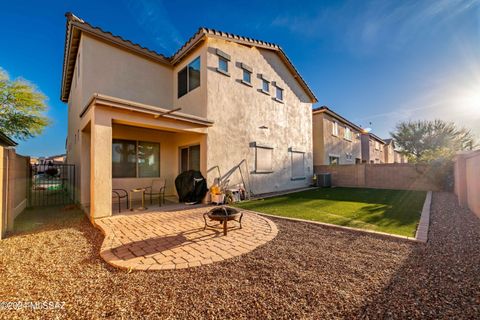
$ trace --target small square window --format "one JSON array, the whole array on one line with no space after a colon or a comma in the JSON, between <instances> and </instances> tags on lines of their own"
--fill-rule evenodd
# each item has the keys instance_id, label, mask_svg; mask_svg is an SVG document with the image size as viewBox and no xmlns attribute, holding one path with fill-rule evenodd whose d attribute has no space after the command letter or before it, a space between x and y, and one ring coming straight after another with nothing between
<instances>
[{"instance_id":1,"label":"small square window","mask_svg":"<svg viewBox=\"0 0 480 320\"><path fill-rule=\"evenodd\" d=\"M282 101L283 101L283 89L282 89L278 87L276 87L276 96L275 96L277 100Z\"/></svg>"},{"instance_id":2,"label":"small square window","mask_svg":"<svg viewBox=\"0 0 480 320\"><path fill-rule=\"evenodd\" d=\"M262 91L266 93L269 93L269 82L266 80L262 79Z\"/></svg>"},{"instance_id":3,"label":"small square window","mask_svg":"<svg viewBox=\"0 0 480 320\"><path fill-rule=\"evenodd\" d=\"M243 82L250 84L251 82L251 72L247 71L249 70L243 69L243 79L242 77Z\"/></svg>"},{"instance_id":4,"label":"small square window","mask_svg":"<svg viewBox=\"0 0 480 320\"><path fill-rule=\"evenodd\" d=\"M228 73L228 61L224 58L219 56L218 70L224 72L224 73Z\"/></svg>"}]
</instances>

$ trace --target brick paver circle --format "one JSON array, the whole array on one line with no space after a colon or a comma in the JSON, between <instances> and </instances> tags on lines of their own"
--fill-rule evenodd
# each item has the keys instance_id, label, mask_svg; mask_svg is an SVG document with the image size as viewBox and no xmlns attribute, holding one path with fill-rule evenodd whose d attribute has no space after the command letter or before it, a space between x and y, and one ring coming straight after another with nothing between
<instances>
[{"instance_id":1,"label":"brick paver circle","mask_svg":"<svg viewBox=\"0 0 480 320\"><path fill-rule=\"evenodd\" d=\"M210 209L206 207L173 212L155 212L121 216L117 216L96 220L95 224L104 232L105 238L101 248L100 255L108 263L116 267L137 270L155 270L178 269L204 265L238 256L249 252L273 239L278 233L277 227L271 220L251 212L243 212L242 230L237 223L230 221L228 225L229 229L227 237L223 235L223 227L213 220L210 224L219 225L213 229L208 228L204 230L203 214Z\"/></svg>"}]
</instances>

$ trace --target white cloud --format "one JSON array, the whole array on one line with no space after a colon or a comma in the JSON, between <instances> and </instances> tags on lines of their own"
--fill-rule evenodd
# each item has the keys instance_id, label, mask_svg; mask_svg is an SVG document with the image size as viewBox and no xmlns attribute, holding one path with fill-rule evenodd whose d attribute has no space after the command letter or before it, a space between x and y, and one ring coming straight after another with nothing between
<instances>
[{"instance_id":1,"label":"white cloud","mask_svg":"<svg viewBox=\"0 0 480 320\"><path fill-rule=\"evenodd\" d=\"M372 0L363 2L351 0L336 8L317 8L309 13L301 15L283 14L276 17L272 22L272 26L288 29L291 33L298 33L313 38L322 38L334 34L336 39L341 39L340 45L346 46L350 50L360 53L367 53L375 50L377 46L384 44L396 47L404 45L419 34L426 34L434 31L448 21L457 18L465 12L479 5L480 0L451 0L417 1L380 1Z\"/></svg>"}]
</instances>

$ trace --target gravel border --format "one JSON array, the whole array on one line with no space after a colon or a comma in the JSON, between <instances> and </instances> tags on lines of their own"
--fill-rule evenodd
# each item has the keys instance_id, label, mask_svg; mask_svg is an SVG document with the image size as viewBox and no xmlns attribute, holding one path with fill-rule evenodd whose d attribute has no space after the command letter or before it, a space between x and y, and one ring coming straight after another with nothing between
<instances>
[{"instance_id":1,"label":"gravel border","mask_svg":"<svg viewBox=\"0 0 480 320\"><path fill-rule=\"evenodd\" d=\"M480 220L468 210L458 207L454 194L434 192L432 202L429 241L420 247L409 241L366 233L348 232L319 225L272 218L279 229L278 237L253 252L217 263L195 268L152 273L140 271L130 273L111 267L98 255L103 239L102 234L83 216L77 215L72 219L65 219L70 212L60 212L57 219L33 231L15 234L0 242L0 296L2 301L65 301L65 308L60 310L0 310L0 319L54 318L59 319L167 319L413 319L476 319L480 313Z\"/></svg>"}]
</instances>

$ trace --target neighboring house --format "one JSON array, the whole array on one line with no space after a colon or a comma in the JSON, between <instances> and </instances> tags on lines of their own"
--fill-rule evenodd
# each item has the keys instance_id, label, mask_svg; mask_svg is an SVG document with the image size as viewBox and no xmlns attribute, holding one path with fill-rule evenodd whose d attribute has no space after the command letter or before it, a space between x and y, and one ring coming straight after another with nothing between
<instances>
[{"instance_id":1,"label":"neighboring house","mask_svg":"<svg viewBox=\"0 0 480 320\"><path fill-rule=\"evenodd\" d=\"M209 187L219 175L226 173L244 160L241 170L249 175L249 190L257 194L298 188L308 186L313 171L311 126L312 120L311 106L317 99L279 45L201 27L173 56L167 57L95 27L68 13L61 96L61 100L68 103L67 163L76 165L79 201L93 219L112 215L112 188L129 189L149 185L154 178L164 178L167 184L167 195L175 195L174 180L179 173L189 169L199 169L207 178ZM240 182L238 173L231 177L231 183Z\"/></svg>"},{"instance_id":2,"label":"neighboring house","mask_svg":"<svg viewBox=\"0 0 480 320\"><path fill-rule=\"evenodd\" d=\"M384 148L384 163L396 163L395 154L396 153L395 148L395 144L394 140L390 138L391 139L383 139L385 143Z\"/></svg>"},{"instance_id":3,"label":"neighboring house","mask_svg":"<svg viewBox=\"0 0 480 320\"><path fill-rule=\"evenodd\" d=\"M363 133L361 136L362 160L363 163L376 164L380 164L385 163L385 159L384 152L385 141L372 133Z\"/></svg>"},{"instance_id":4,"label":"neighboring house","mask_svg":"<svg viewBox=\"0 0 480 320\"><path fill-rule=\"evenodd\" d=\"M361 163L361 142L360 138L362 130L361 128L333 111L325 106L313 110L312 114L313 128L313 157L314 165L340 165Z\"/></svg>"},{"instance_id":5,"label":"neighboring house","mask_svg":"<svg viewBox=\"0 0 480 320\"><path fill-rule=\"evenodd\" d=\"M402 153L401 153L397 150L395 150L394 159L395 157L395 163L408 163L408 159L406 155Z\"/></svg>"},{"instance_id":6,"label":"neighboring house","mask_svg":"<svg viewBox=\"0 0 480 320\"><path fill-rule=\"evenodd\" d=\"M14 225L14 219L27 207L27 192L29 173L29 158L16 154L15 149L16 143L0 131L0 239L4 238L6 232L12 230Z\"/></svg>"}]
</instances>

